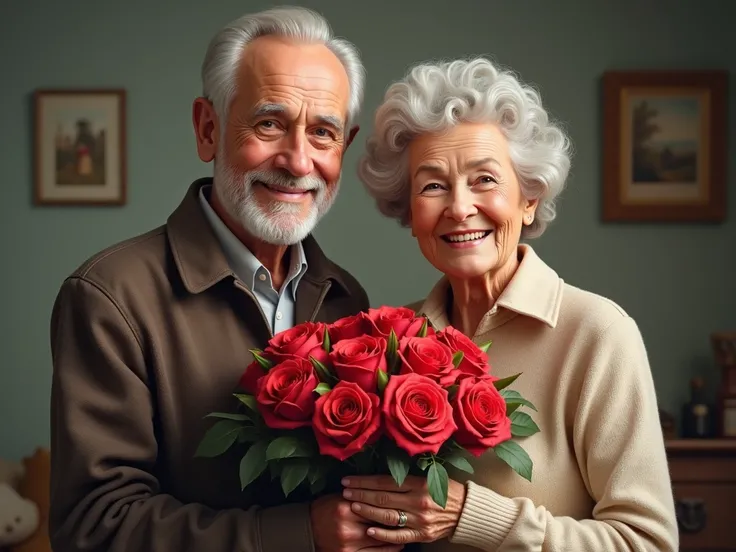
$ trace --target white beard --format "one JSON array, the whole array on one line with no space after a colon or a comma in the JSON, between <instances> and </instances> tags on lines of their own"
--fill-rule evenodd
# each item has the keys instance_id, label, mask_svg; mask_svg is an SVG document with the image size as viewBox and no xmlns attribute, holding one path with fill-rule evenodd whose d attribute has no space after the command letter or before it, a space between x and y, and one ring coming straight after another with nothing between
<instances>
[{"instance_id":1,"label":"white beard","mask_svg":"<svg viewBox=\"0 0 736 552\"><path fill-rule=\"evenodd\" d=\"M230 217L239 222L247 233L264 242L275 245L292 245L300 242L310 234L324 215L328 212L334 202L339 188L340 178L336 182L333 190L328 194L326 182L317 176L293 177L285 171L273 170L253 170L240 175L224 161L224 154L215 163L213 192L217 194L219 200ZM307 216L302 215L303 205L273 200L266 206L260 205L253 188L259 181L267 184L306 190L313 190L314 197Z\"/></svg>"}]
</instances>

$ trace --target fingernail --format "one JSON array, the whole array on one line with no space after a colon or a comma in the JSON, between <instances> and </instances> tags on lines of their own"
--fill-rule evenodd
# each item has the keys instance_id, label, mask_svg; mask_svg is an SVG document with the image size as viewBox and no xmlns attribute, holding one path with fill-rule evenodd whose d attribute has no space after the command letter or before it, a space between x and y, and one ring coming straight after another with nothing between
<instances>
[{"instance_id":1,"label":"fingernail","mask_svg":"<svg viewBox=\"0 0 736 552\"><path fill-rule=\"evenodd\" d=\"M369 529L368 528L367 533L369 536L373 536L375 534L375 530L373 529Z\"/></svg>"},{"instance_id":2,"label":"fingernail","mask_svg":"<svg viewBox=\"0 0 736 552\"><path fill-rule=\"evenodd\" d=\"M352 494L353 493L349 490L344 490L344 494L343 492L345 498L351 498Z\"/></svg>"},{"instance_id":3,"label":"fingernail","mask_svg":"<svg viewBox=\"0 0 736 552\"><path fill-rule=\"evenodd\" d=\"M352 506L353 506L353 511L358 512L361 510L361 505L359 504L354 503Z\"/></svg>"},{"instance_id":4,"label":"fingernail","mask_svg":"<svg viewBox=\"0 0 736 552\"><path fill-rule=\"evenodd\" d=\"M350 479L348 478L343 478L341 481L342 484L346 486L348 486L350 483Z\"/></svg>"}]
</instances>

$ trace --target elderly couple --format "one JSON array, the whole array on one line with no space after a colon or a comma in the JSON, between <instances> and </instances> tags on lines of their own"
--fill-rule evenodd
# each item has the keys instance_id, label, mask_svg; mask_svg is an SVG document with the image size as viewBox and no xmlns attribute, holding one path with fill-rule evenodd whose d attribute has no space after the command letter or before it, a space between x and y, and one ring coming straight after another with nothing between
<instances>
[{"instance_id":1,"label":"elderly couple","mask_svg":"<svg viewBox=\"0 0 736 552\"><path fill-rule=\"evenodd\" d=\"M387 90L358 166L358 176L384 215L410 228L424 257L444 275L422 302L410 305L439 329L452 325L478 343L493 340L492 356L497 376L523 372L515 387L538 407L542 431L523 442L536 468L531 484L508 469L491 453L476 459L472 476L451 472L447 509L439 509L413 477L398 490L389 477L354 477L336 494L286 501L270 488L240 492L236 458L198 459L193 454L206 428L205 413L226 409L251 348L260 347L276 333L307 320L331 321L369 308L368 295L354 277L324 255L311 233L337 196L344 154L355 137L365 75L356 47L334 36L324 18L303 8L280 8L241 17L220 31L211 42L202 68L203 94L193 104L193 122L199 159L214 163L214 178L197 180L163 226L95 254L63 282L51 318L53 364L50 538L57 552L388 552L411 548L429 551L677 551L678 531L653 382L643 341L634 319L612 301L565 283L522 239L540 236L555 217L555 200L565 184L570 164L569 138L549 118L536 92L484 58L417 65Z\"/></svg>"}]
</instances>

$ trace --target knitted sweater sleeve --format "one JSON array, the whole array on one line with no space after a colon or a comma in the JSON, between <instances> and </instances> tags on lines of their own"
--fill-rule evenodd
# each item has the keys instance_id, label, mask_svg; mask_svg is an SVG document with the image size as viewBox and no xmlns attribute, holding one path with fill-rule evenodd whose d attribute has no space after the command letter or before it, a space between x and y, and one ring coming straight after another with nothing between
<instances>
[{"instance_id":1,"label":"knitted sweater sleeve","mask_svg":"<svg viewBox=\"0 0 736 552\"><path fill-rule=\"evenodd\" d=\"M671 483L659 418L654 385L647 354L639 329L632 318L623 316L609 327L590 353L588 371L582 386L574 422L573 447L582 476L595 503L590 520L555 516L543 506L523 497L506 497L472 482L468 483L466 500L459 523L450 541L493 552L529 551L534 552L585 551L628 552L675 552L680 548Z\"/></svg>"}]
</instances>

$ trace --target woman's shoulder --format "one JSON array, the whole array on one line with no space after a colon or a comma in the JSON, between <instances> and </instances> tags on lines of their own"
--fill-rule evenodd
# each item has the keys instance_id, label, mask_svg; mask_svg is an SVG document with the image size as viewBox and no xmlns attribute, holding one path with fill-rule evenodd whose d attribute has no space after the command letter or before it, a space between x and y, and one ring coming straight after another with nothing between
<instances>
[{"instance_id":1,"label":"woman's shoulder","mask_svg":"<svg viewBox=\"0 0 736 552\"><path fill-rule=\"evenodd\" d=\"M633 322L632 318L624 308L614 300L601 294L574 286L565 282L563 295L560 307L560 321L569 324L597 333L602 331L618 322L624 324Z\"/></svg>"}]
</instances>

